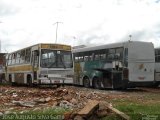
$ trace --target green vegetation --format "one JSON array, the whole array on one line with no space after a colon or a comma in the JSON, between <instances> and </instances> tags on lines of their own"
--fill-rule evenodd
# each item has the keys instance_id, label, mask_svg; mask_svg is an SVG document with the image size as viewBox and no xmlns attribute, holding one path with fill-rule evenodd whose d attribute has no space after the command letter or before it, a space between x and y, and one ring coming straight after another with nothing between
<instances>
[{"instance_id":1,"label":"green vegetation","mask_svg":"<svg viewBox=\"0 0 160 120\"><path fill-rule=\"evenodd\" d=\"M137 97L131 96L134 98L128 98L118 99L110 100L110 102L114 105L112 106L119 110L123 112L129 116L130 116L131 120L144 120L149 119L160 120L160 94L156 93L157 94L153 93L146 93L141 96L140 95L141 99L137 99ZM121 120L121 118L114 116L108 116L110 117L106 117L102 120Z\"/></svg>"},{"instance_id":2,"label":"green vegetation","mask_svg":"<svg viewBox=\"0 0 160 120\"><path fill-rule=\"evenodd\" d=\"M131 119L135 120L139 120L145 117L154 117L158 119L156 120L160 119L160 104L155 104L157 103L153 104L148 104L148 105L133 103L128 104L124 103L125 104L117 104L115 107L119 110L125 113L131 117Z\"/></svg>"},{"instance_id":3,"label":"green vegetation","mask_svg":"<svg viewBox=\"0 0 160 120\"><path fill-rule=\"evenodd\" d=\"M63 120L64 118L64 114L70 111L69 109L65 109L60 107L55 107L57 108L50 108L43 110L35 111L31 111L23 113L24 114L17 113L5 115L2 117L0 117L1 120Z\"/></svg>"}]
</instances>

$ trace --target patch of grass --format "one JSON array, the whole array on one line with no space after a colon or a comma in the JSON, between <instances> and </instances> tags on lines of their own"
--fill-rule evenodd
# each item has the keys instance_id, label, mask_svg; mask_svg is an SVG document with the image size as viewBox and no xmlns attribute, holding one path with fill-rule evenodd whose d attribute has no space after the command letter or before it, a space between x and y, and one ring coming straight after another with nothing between
<instances>
[{"instance_id":1,"label":"patch of grass","mask_svg":"<svg viewBox=\"0 0 160 120\"><path fill-rule=\"evenodd\" d=\"M119 117L114 114L107 116L101 119L102 120L121 120L123 119Z\"/></svg>"},{"instance_id":2,"label":"patch of grass","mask_svg":"<svg viewBox=\"0 0 160 120\"><path fill-rule=\"evenodd\" d=\"M5 83L0 83L0 86L10 86L12 84L7 82Z\"/></svg>"},{"instance_id":3,"label":"patch of grass","mask_svg":"<svg viewBox=\"0 0 160 120\"><path fill-rule=\"evenodd\" d=\"M146 93L148 92L144 93L140 95L138 94L140 96L133 95L133 96L129 98L115 99L109 100L108 102L112 103L113 107L123 112L129 116L130 116L131 120L142 120L143 118L146 119L154 119L155 117L155 120L160 120L160 101L159 103L160 98L160 94L156 93ZM115 116L113 117L106 119L109 120L107 119L111 120L115 120L114 119L116 120Z\"/></svg>"},{"instance_id":4,"label":"patch of grass","mask_svg":"<svg viewBox=\"0 0 160 120\"><path fill-rule=\"evenodd\" d=\"M11 113L13 114L4 115L0 117L1 120L63 120L64 118L64 114L67 112L71 111L70 109L60 108L62 107L57 107L55 108L49 108L45 110L33 111L26 112L22 114L18 113L15 114Z\"/></svg>"},{"instance_id":5,"label":"patch of grass","mask_svg":"<svg viewBox=\"0 0 160 120\"><path fill-rule=\"evenodd\" d=\"M148 104L148 105L133 103L122 103L124 104L119 104L115 105L115 109L116 108L121 111L130 116L132 120L139 120L143 118L143 117L150 116L155 117L158 119L156 120L160 119L160 104L155 104L157 103L153 104Z\"/></svg>"}]
</instances>

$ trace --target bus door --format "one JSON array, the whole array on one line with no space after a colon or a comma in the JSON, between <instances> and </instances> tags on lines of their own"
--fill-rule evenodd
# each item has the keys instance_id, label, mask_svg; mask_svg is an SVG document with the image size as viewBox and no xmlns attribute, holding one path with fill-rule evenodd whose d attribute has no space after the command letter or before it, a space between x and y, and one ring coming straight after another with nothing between
<instances>
[{"instance_id":1,"label":"bus door","mask_svg":"<svg viewBox=\"0 0 160 120\"><path fill-rule=\"evenodd\" d=\"M32 50L32 64L33 76L33 80L34 82L38 82L37 79L37 73L39 65L39 51L38 50L34 50L33 52Z\"/></svg>"}]
</instances>

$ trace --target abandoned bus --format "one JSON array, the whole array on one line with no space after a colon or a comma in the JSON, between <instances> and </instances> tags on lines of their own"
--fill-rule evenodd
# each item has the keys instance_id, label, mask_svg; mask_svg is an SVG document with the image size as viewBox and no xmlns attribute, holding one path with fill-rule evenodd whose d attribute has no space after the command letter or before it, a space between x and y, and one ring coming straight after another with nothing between
<instances>
[{"instance_id":1,"label":"abandoned bus","mask_svg":"<svg viewBox=\"0 0 160 120\"><path fill-rule=\"evenodd\" d=\"M160 48L156 48L155 51L155 86L158 86L160 83Z\"/></svg>"},{"instance_id":2,"label":"abandoned bus","mask_svg":"<svg viewBox=\"0 0 160 120\"><path fill-rule=\"evenodd\" d=\"M12 83L25 84L31 85L36 84L72 84L73 82L73 68L72 61L71 46L67 45L57 44L47 44L42 43L44 44L38 44L10 53L7 54L6 59L6 79Z\"/></svg>"},{"instance_id":3,"label":"abandoned bus","mask_svg":"<svg viewBox=\"0 0 160 120\"><path fill-rule=\"evenodd\" d=\"M141 86L152 86L154 82L154 69L155 61L154 48L153 44L149 42L130 41L126 42L111 44L98 46L81 48L73 50L74 62L74 84L81 85L86 86L84 87L105 88L110 88L115 89L132 87Z\"/></svg>"}]
</instances>

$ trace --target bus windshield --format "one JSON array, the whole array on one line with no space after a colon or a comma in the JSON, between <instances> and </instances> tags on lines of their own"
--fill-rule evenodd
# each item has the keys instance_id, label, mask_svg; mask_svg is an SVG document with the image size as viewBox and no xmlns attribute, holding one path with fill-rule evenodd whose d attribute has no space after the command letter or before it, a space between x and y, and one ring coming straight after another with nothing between
<instances>
[{"instance_id":1,"label":"bus windshield","mask_svg":"<svg viewBox=\"0 0 160 120\"><path fill-rule=\"evenodd\" d=\"M41 52L41 67L44 68L71 68L73 67L72 62L72 56L70 51L54 50L42 49Z\"/></svg>"}]
</instances>

